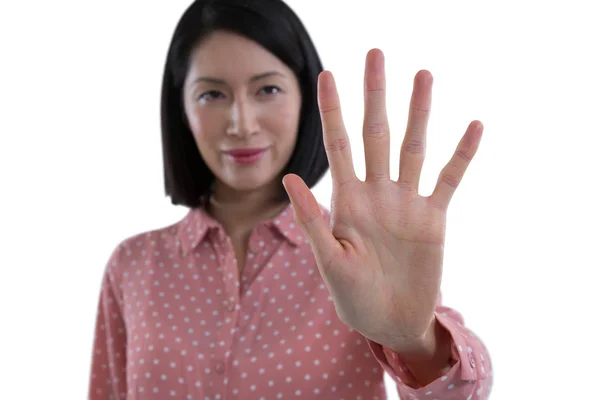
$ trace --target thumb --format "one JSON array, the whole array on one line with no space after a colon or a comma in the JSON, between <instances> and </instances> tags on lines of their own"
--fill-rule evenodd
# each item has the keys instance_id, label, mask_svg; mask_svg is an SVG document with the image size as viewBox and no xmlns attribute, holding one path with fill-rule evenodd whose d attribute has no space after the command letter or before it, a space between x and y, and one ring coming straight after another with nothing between
<instances>
[{"instance_id":1,"label":"thumb","mask_svg":"<svg viewBox=\"0 0 600 400\"><path fill-rule=\"evenodd\" d=\"M308 238L314 253L317 259L325 262L330 259L330 255L341 246L332 234L330 229L323 216L319 205L314 196L303 180L299 176L292 174L288 174L283 179L283 185L289 196L293 207L296 221Z\"/></svg>"}]
</instances>

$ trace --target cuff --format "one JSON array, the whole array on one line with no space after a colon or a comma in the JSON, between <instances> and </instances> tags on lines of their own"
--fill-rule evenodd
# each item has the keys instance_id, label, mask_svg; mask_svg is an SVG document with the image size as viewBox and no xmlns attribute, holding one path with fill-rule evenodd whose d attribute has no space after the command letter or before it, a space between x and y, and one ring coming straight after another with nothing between
<instances>
[{"instance_id":1,"label":"cuff","mask_svg":"<svg viewBox=\"0 0 600 400\"><path fill-rule=\"evenodd\" d=\"M450 364L451 368L448 372L427 386L434 385L442 381L447 381L449 376L460 376L460 379L472 381L480 379L477 369L477 361L473 354L472 346L469 345L473 340L469 331L461 325L453 318L445 312L436 312L434 314L437 320L450 334L452 338L451 349L452 354ZM392 350L377 343L372 341L367 338L367 342L372 352L382 367L394 380L397 384L407 386L414 389L418 389L424 387L410 372L406 363L402 361L398 354Z\"/></svg>"}]
</instances>

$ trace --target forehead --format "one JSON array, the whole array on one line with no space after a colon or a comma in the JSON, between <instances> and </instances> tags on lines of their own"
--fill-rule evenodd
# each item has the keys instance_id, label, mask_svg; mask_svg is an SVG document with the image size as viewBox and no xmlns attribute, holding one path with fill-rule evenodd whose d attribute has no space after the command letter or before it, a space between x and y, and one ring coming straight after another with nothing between
<instances>
[{"instance_id":1,"label":"forehead","mask_svg":"<svg viewBox=\"0 0 600 400\"><path fill-rule=\"evenodd\" d=\"M245 80L250 77L269 71L278 71L289 77L293 76L293 72L278 58L259 44L245 37L230 32L217 31L206 37L191 53L188 78L192 79L202 76L208 76L220 78L230 81Z\"/></svg>"}]
</instances>

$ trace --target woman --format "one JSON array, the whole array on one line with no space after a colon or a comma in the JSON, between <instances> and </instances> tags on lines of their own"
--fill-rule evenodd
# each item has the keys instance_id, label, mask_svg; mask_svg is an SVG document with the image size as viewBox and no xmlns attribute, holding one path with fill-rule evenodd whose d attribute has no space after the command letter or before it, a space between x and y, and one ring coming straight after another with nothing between
<instances>
[{"instance_id":1,"label":"woman","mask_svg":"<svg viewBox=\"0 0 600 400\"><path fill-rule=\"evenodd\" d=\"M417 195L431 92L431 75L425 70L416 75L407 132L402 149L399 181L389 180L389 137L384 98L385 81L382 52L373 49L367 56L365 78L365 117L364 134L367 175L364 183L356 178L333 77L323 70L313 44L298 17L281 0L197 0L184 13L174 33L165 68L162 98L162 124L166 191L173 203L191 208L185 218L171 226L130 237L116 248L107 266L100 299L89 396L94 399L290 399L384 399L383 370L395 378L400 398L486 398L492 383L490 359L483 343L464 326L461 315L441 304L440 288L446 208L478 145L483 126L476 121L471 124L430 198ZM330 164L333 178L332 214L317 204L309 189L323 176Z\"/></svg>"}]
</instances>

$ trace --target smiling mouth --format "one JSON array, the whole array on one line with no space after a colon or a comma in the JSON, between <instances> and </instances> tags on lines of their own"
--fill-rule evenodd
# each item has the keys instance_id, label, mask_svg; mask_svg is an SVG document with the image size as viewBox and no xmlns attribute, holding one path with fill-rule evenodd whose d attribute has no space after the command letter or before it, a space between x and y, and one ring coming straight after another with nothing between
<instances>
[{"instance_id":1,"label":"smiling mouth","mask_svg":"<svg viewBox=\"0 0 600 400\"><path fill-rule=\"evenodd\" d=\"M264 155L268 148L254 148L250 149L237 149L223 152L228 158L238 164L251 164L259 160Z\"/></svg>"}]
</instances>

